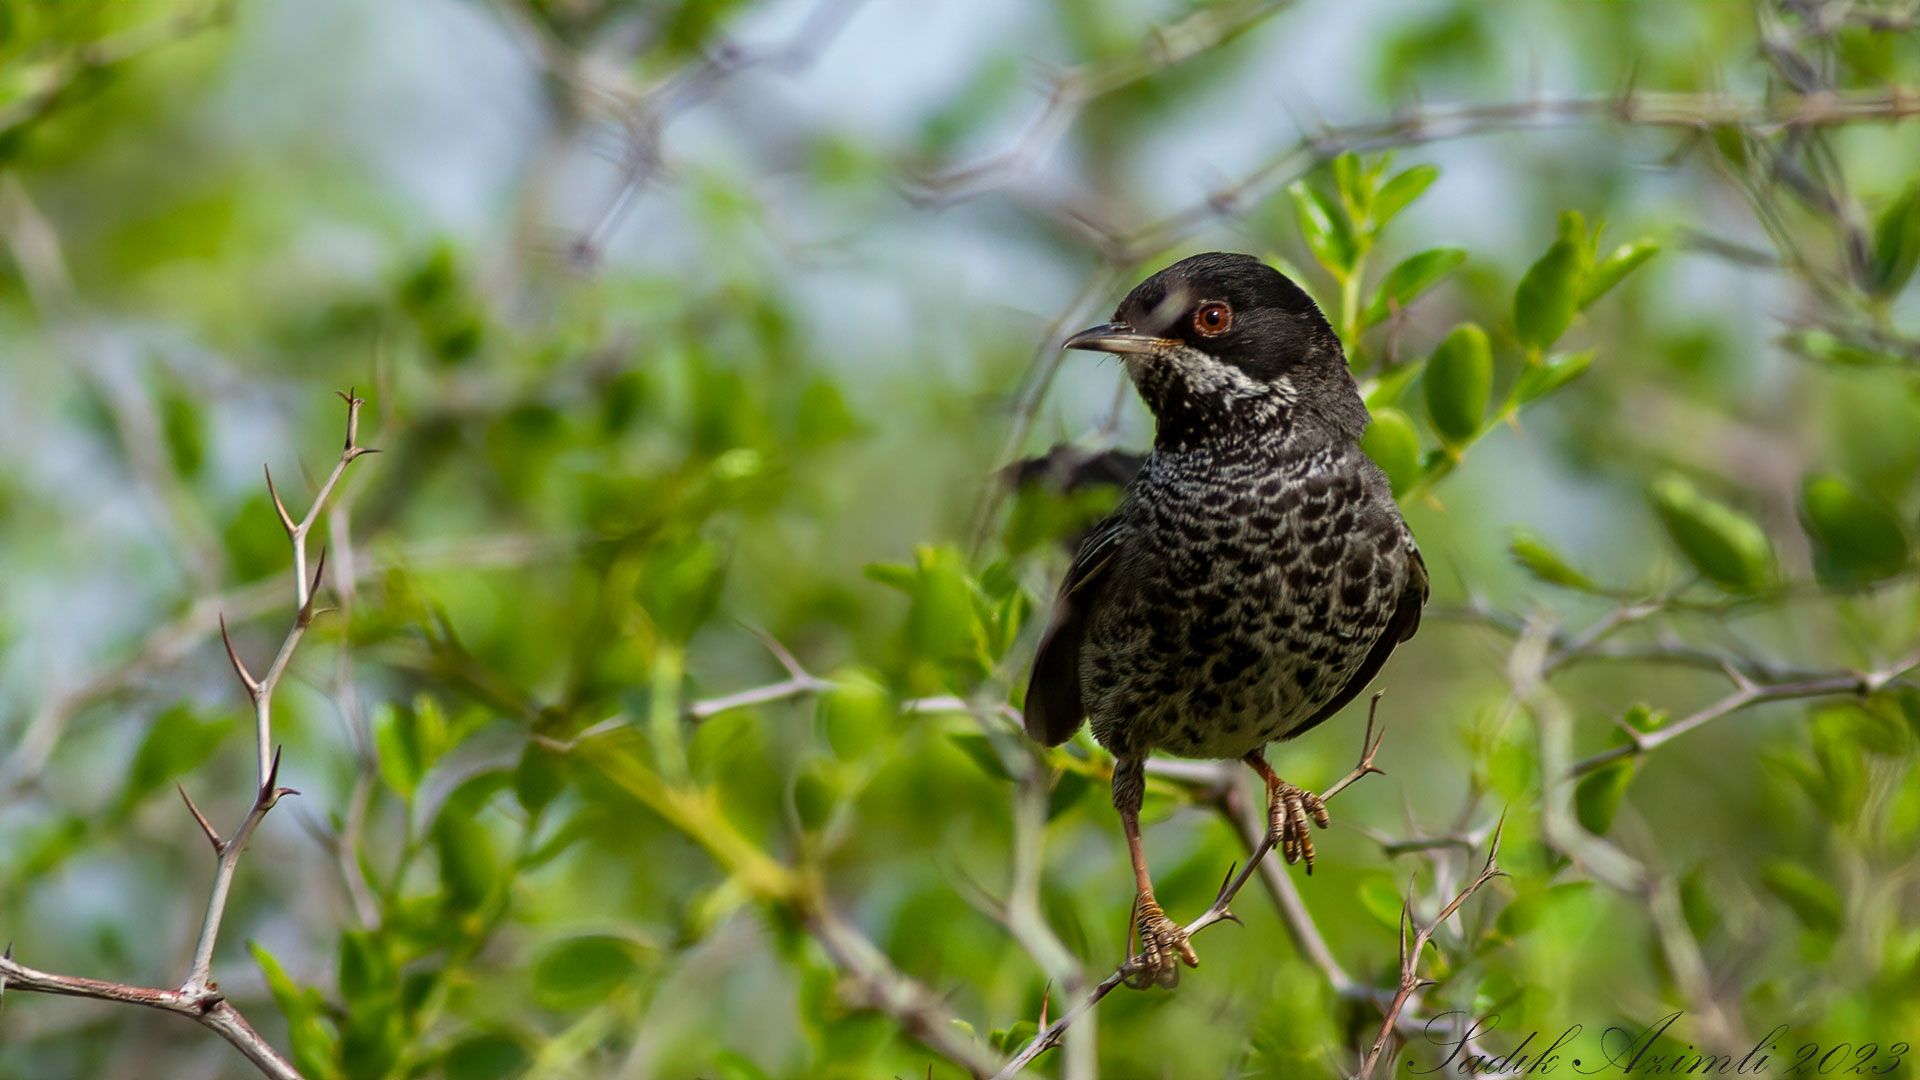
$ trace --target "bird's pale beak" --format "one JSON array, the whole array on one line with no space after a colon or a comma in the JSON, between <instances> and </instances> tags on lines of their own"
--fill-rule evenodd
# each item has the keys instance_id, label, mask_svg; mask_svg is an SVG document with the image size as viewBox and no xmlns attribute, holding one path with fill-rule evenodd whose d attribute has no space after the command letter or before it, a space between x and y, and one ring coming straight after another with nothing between
<instances>
[{"instance_id":1,"label":"bird's pale beak","mask_svg":"<svg viewBox=\"0 0 1920 1080\"><path fill-rule=\"evenodd\" d=\"M1164 348L1170 343L1165 339L1137 332L1126 323L1114 322L1092 327L1072 335L1062 345L1062 349L1077 349L1122 354L1146 353Z\"/></svg>"}]
</instances>

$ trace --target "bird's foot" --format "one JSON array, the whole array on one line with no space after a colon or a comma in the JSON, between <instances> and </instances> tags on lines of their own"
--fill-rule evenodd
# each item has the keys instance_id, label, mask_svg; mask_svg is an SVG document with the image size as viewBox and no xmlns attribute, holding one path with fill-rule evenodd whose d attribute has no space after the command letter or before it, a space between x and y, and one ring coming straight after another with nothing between
<instances>
[{"instance_id":1,"label":"bird's foot","mask_svg":"<svg viewBox=\"0 0 1920 1080\"><path fill-rule=\"evenodd\" d=\"M1171 989L1179 982L1179 965L1182 961L1189 967L1197 967L1198 956L1189 943L1187 933L1169 918L1151 896L1142 896L1139 901L1136 922L1142 951L1128 960L1125 981L1130 988L1144 989L1155 985Z\"/></svg>"},{"instance_id":2,"label":"bird's foot","mask_svg":"<svg viewBox=\"0 0 1920 1080\"><path fill-rule=\"evenodd\" d=\"M1330 820L1322 799L1313 793L1280 780L1270 786L1269 799L1270 836L1289 865L1304 860L1306 872L1311 875L1314 861L1314 847L1310 837L1309 818L1321 829L1327 828Z\"/></svg>"}]
</instances>

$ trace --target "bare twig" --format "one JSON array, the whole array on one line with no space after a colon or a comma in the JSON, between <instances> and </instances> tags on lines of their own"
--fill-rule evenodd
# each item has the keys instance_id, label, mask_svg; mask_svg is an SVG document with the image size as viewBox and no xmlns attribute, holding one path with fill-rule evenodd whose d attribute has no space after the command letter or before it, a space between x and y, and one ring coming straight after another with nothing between
<instances>
[{"instance_id":1,"label":"bare twig","mask_svg":"<svg viewBox=\"0 0 1920 1080\"><path fill-rule=\"evenodd\" d=\"M265 676L256 679L239 657L221 619L221 634L228 656L253 705L255 714L258 781L253 804L232 836L219 845L215 880L184 992L199 992L209 988L212 957L237 862L255 828L283 794L293 793L277 785L279 750L272 745L271 712L273 693L315 615L314 600L326 565L324 548L311 578L307 572L307 537L346 468L356 459L374 450L357 444L359 411L364 401L350 392L339 395L347 402L347 434L341 456L323 483L306 515L295 523L268 477L271 500L293 547L296 616Z\"/></svg>"},{"instance_id":2,"label":"bare twig","mask_svg":"<svg viewBox=\"0 0 1920 1080\"><path fill-rule=\"evenodd\" d=\"M1733 692L1682 719L1649 733L1632 732L1629 743L1597 753L1568 766L1568 775L1573 778L1592 772L1622 759L1646 753L1721 716L1763 703L1814 697L1871 694L1920 667L1920 651L1916 651L1873 673L1839 673L1785 682L1760 684L1741 678Z\"/></svg>"},{"instance_id":3,"label":"bare twig","mask_svg":"<svg viewBox=\"0 0 1920 1080\"><path fill-rule=\"evenodd\" d=\"M190 991L147 988L78 977L50 974L22 965L12 959L10 946L7 955L0 958L0 985L16 989L140 1005L186 1016L217 1032L256 1065L260 1072L273 1080L302 1080L299 1072L247 1022L244 1016L216 991Z\"/></svg>"},{"instance_id":4,"label":"bare twig","mask_svg":"<svg viewBox=\"0 0 1920 1080\"><path fill-rule=\"evenodd\" d=\"M1419 962L1426 946L1440 925L1453 916L1468 899L1490 880L1503 874L1496 863L1501 831L1496 827L1483 867L1478 875L1452 898L1433 919L1414 929L1411 890L1403 903L1400 948L1400 980L1398 988L1385 1010L1379 1031L1362 1058L1356 1074L1359 1080L1369 1080L1388 1043L1394 1036L1400 1014L1417 991L1432 982L1417 975Z\"/></svg>"},{"instance_id":5,"label":"bare twig","mask_svg":"<svg viewBox=\"0 0 1920 1080\"><path fill-rule=\"evenodd\" d=\"M372 450L357 444L357 427L362 399L343 393L348 409L346 448L305 517L295 523L275 491L271 497L294 550L296 615L266 675L256 677L241 659L227 631L224 615L216 611L215 619L228 660L255 708L258 779L250 809L231 835L222 838L182 787L179 791L193 819L207 837L216 855L216 873L189 972L179 989L163 990L41 972L13 962L10 951L0 963L0 978L20 989L133 1003L187 1015L220 1033L269 1077L299 1079L297 1070L257 1034L211 980L212 957L239 858L257 827L282 796L296 793L277 784L281 753L272 745L271 700L298 644L316 615L314 602L325 566L324 549L310 578L307 573L306 538L348 464Z\"/></svg>"}]
</instances>

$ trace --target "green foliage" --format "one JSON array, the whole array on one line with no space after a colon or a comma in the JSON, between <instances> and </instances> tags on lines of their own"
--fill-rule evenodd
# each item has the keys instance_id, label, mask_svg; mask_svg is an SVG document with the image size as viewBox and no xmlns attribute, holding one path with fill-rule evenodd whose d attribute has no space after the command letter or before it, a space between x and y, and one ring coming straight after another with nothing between
<instances>
[{"instance_id":1,"label":"green foliage","mask_svg":"<svg viewBox=\"0 0 1920 1080\"><path fill-rule=\"evenodd\" d=\"M423 34L401 5L310 5L290 46L283 0L171 5L0 2L0 345L8 443L0 483L0 930L25 964L176 986L207 881L207 842L169 788L178 783L225 835L252 798L254 724L213 629L219 612L258 676L294 615L289 545L258 476L262 460L295 510L308 505L339 444L337 389L360 387L368 458L343 480L308 545L329 552L317 608L272 704L287 799L263 820L239 866L212 968L223 994L308 1077L956 1076L942 1035L1002 1062L1073 1004L1060 965L1097 982L1121 959L1133 890L1110 798L1112 757L1084 730L1058 749L1024 739L1017 705L1069 549L1123 497L1114 476L1006 488L1007 465L1053 445L1142 450L1152 433L1117 364L1057 354L1047 336L1125 293L1116 272L1218 247L1269 257L1320 301L1373 417L1362 442L1404 505L1434 588L1422 626L1377 679L1385 769L1339 795L1313 877L1285 868L1347 984L1295 947L1256 882L1174 993L1115 991L1097 1007L1101 1075L1350 1076L1394 986L1404 910L1429 918L1478 867L1498 821L1502 870L1422 951L1412 1015L1500 1013L1499 1033L1647 1023L1647 1003L1684 1011L1661 1052L1711 1048L1710 1014L1757 1035L1785 1021L1798 1041L1883 1045L1920 1024L1920 929L1912 903L1920 838L1920 568L1920 400L1912 283L1920 255L1920 186L1885 123L1920 76L1920 56L1874 12L1575 4L1512 21L1453 0L1361 39L1351 79L1325 84L1326 132L1229 122L1329 15L1298 4L1045 2L984 21L962 4L914 41L868 8L781 21L738 3L524 0L472 6L456 35ZM0 1075L250 1074L248 1064L195 1026L35 999L13 984L0 1021ZM1142 821L1159 899L1176 919L1200 913L1246 848L1221 811L1258 798L1247 769L1231 798L1186 765L1150 776ZM1320 792L1349 768L1368 698L1269 755L1283 776ZM1533 95L1508 75L1542 41L1570 58L1561 93L1609 107L1485 139ZM1416 1036L1372 1075L1421 1075L1441 1056ZM482 113L508 125L510 154L468 129ZM859 964L883 964L927 990L911 1000ZM1404 102L1400 113L1352 93L1369 79ZM438 72L431 101L394 64Z\"/></svg>"}]
</instances>

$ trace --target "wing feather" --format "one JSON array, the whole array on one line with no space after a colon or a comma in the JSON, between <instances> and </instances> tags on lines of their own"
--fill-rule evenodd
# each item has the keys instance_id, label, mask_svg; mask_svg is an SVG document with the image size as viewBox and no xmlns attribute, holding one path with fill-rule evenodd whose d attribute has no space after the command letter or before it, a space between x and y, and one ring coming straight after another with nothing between
<instances>
[{"instance_id":1,"label":"wing feather","mask_svg":"<svg viewBox=\"0 0 1920 1080\"><path fill-rule=\"evenodd\" d=\"M1088 615L1098 602L1107 571L1117 555L1126 532L1118 512L1097 525L1076 554L1059 591L1050 623L1039 645L1024 704L1024 726L1030 737L1048 746L1058 745L1070 739L1086 717L1080 682L1080 648Z\"/></svg>"},{"instance_id":2,"label":"wing feather","mask_svg":"<svg viewBox=\"0 0 1920 1080\"><path fill-rule=\"evenodd\" d=\"M1422 611L1429 594L1429 578L1423 559L1409 536L1407 544L1409 563L1407 580L1386 628L1351 679L1332 700L1306 721L1285 734L1283 739L1296 737L1336 714L1362 692L1381 670L1397 645L1411 638L1419 627Z\"/></svg>"}]
</instances>

